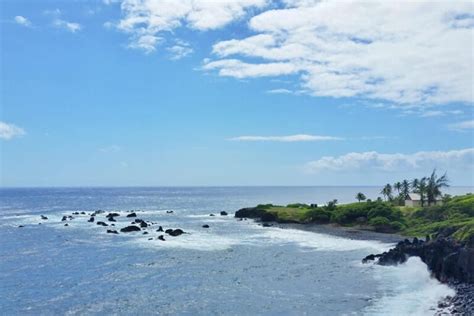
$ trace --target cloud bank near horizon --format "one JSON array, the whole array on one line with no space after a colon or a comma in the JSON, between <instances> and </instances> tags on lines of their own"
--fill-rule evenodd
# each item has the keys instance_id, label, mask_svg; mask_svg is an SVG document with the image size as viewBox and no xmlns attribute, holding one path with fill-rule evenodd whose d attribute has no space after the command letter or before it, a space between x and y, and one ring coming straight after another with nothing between
<instances>
[{"instance_id":1,"label":"cloud bank near horizon","mask_svg":"<svg viewBox=\"0 0 474 316\"><path fill-rule=\"evenodd\" d=\"M409 171L423 169L430 169L439 168L464 170L464 172L474 169L474 148L467 148L465 149L446 151L422 151L409 154L396 153L390 154L379 153L375 151L367 152L353 152L338 156L326 156L314 161L308 162L305 166L305 170L309 173L334 172L355 171L373 170L378 172L382 171L389 172L401 171L405 170Z\"/></svg>"}]
</instances>

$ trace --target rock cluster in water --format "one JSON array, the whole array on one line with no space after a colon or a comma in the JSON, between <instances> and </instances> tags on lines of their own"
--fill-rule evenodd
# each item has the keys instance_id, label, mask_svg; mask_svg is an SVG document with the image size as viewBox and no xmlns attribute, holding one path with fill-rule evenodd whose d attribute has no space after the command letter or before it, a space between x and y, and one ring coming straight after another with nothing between
<instances>
[{"instance_id":1,"label":"rock cluster in water","mask_svg":"<svg viewBox=\"0 0 474 316\"><path fill-rule=\"evenodd\" d=\"M119 229L107 229L105 233L111 234L115 234L135 232L142 232L143 235L147 235L150 233L146 230L156 224L155 223L137 218L137 211L127 211L128 215L122 216L124 219L133 218L133 220L130 224ZM104 220L96 220L97 215L105 214L106 212L102 210L98 210L91 213L87 213L83 211L79 212L79 211L72 212L72 215L64 215L61 219L62 222L71 221L76 218L74 215L89 215L87 222L91 223L95 223L95 225L106 227L115 226L115 223L108 223L104 221L106 220L109 222L117 222L117 218L122 215L116 212L111 212L104 216ZM156 232L162 232L170 236L176 237L187 233L180 228L172 229L171 228L164 230L162 226L159 226ZM156 239L163 241L166 241L164 235L159 235ZM40 215L41 220L48 220L48 216ZM222 216L228 216L227 212L223 211L219 213ZM202 228L209 228L208 224L202 226ZM173 211L166 211L167 214L173 214ZM69 224L65 222L64 226L69 226ZM24 225L17 226L21 229ZM153 240L153 238L148 238L148 240ZM214 214L210 215L214 217Z\"/></svg>"}]
</instances>

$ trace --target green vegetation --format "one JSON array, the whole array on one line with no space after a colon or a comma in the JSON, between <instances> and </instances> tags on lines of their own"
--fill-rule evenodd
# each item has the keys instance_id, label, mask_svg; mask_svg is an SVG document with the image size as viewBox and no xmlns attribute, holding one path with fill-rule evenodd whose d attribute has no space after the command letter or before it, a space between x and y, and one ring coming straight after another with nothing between
<instances>
[{"instance_id":1,"label":"green vegetation","mask_svg":"<svg viewBox=\"0 0 474 316\"><path fill-rule=\"evenodd\" d=\"M338 205L336 200L330 201L324 206L301 204L290 204L286 206L266 205L259 205L258 207L273 215L280 222L309 223L333 223L345 226L351 226L383 232L394 232L410 236L424 237L442 232L459 240L466 240L474 235L474 195L468 194L447 199L442 205L438 205L419 207L404 207L396 206L389 202L378 200Z\"/></svg>"},{"instance_id":2,"label":"green vegetation","mask_svg":"<svg viewBox=\"0 0 474 316\"><path fill-rule=\"evenodd\" d=\"M368 200L362 192L357 193L355 199L359 202L342 205L338 205L338 200L329 201L326 205L320 207L316 204L309 204L296 203L285 206L278 206L270 204L259 205L254 209L265 216L261 220L276 220L280 222L309 223L332 223L347 226L351 226L383 232L394 232L410 236L422 237L442 233L458 240L466 240L474 236L474 195L470 194L454 197L447 195L442 195L441 189L448 186L448 180L446 174L440 177L436 175L435 169L430 176L410 181L404 180L393 185L386 184L380 193L385 197L385 201L379 198L375 201ZM421 206L408 207L403 205L411 192L418 193L420 197Z\"/></svg>"}]
</instances>

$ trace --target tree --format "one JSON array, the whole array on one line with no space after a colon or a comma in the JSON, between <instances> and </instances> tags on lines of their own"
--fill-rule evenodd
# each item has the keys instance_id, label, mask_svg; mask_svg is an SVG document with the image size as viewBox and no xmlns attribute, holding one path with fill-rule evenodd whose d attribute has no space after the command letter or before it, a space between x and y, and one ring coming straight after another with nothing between
<instances>
[{"instance_id":1,"label":"tree","mask_svg":"<svg viewBox=\"0 0 474 316\"><path fill-rule=\"evenodd\" d=\"M392 186L390 184L386 184L385 186L380 193L388 200L392 200Z\"/></svg>"},{"instance_id":2,"label":"tree","mask_svg":"<svg viewBox=\"0 0 474 316\"><path fill-rule=\"evenodd\" d=\"M402 184L400 182L396 182L393 186L393 188L397 190L398 194L400 194L400 191L402 187Z\"/></svg>"},{"instance_id":3,"label":"tree","mask_svg":"<svg viewBox=\"0 0 474 316\"><path fill-rule=\"evenodd\" d=\"M327 207L326 207L328 211L334 211L336 208L336 204L338 203L337 199L333 199L335 200L330 201L327 203Z\"/></svg>"},{"instance_id":4,"label":"tree","mask_svg":"<svg viewBox=\"0 0 474 316\"><path fill-rule=\"evenodd\" d=\"M427 188L427 178L425 177L424 176L421 180L415 179L416 181L416 186L413 187L413 192L419 194L420 196L421 206L423 207L426 200Z\"/></svg>"},{"instance_id":5,"label":"tree","mask_svg":"<svg viewBox=\"0 0 474 316\"><path fill-rule=\"evenodd\" d=\"M404 200L406 200L407 199L410 192L410 184L407 180L403 180L401 186L401 194Z\"/></svg>"},{"instance_id":6,"label":"tree","mask_svg":"<svg viewBox=\"0 0 474 316\"><path fill-rule=\"evenodd\" d=\"M441 188L445 187L449 187L447 175L446 173L442 176L438 178L436 174L436 169L434 169L431 175L427 180L427 185L426 192L428 204L429 205L437 201L435 200L442 195Z\"/></svg>"},{"instance_id":7,"label":"tree","mask_svg":"<svg viewBox=\"0 0 474 316\"><path fill-rule=\"evenodd\" d=\"M358 194L357 192L356 198L358 201L358 202L366 200L366 197L363 193L359 192Z\"/></svg>"},{"instance_id":8,"label":"tree","mask_svg":"<svg viewBox=\"0 0 474 316\"><path fill-rule=\"evenodd\" d=\"M413 179L411 183L412 191L413 192L415 193L415 191L419 185L420 180L416 178L414 179Z\"/></svg>"}]
</instances>

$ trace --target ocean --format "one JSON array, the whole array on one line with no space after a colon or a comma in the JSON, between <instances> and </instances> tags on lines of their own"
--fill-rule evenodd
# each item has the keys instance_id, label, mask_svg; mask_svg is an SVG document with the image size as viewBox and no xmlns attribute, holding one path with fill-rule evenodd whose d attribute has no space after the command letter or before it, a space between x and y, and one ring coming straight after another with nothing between
<instances>
[{"instance_id":1,"label":"ocean","mask_svg":"<svg viewBox=\"0 0 474 316\"><path fill-rule=\"evenodd\" d=\"M362 192L374 200L380 191L378 187L159 187L151 188L0 188L0 305L2 314L13 315L253 315L428 315L436 313L438 300L455 294L454 290L430 277L427 267L417 258L410 258L406 264L394 267L387 267L360 263L366 255L388 250L394 243L386 241L344 237L289 228L263 227L252 221L239 221L232 216L239 208L263 203L284 204L299 202L321 204L333 199L343 203L355 201L356 192ZM130 224L133 219L125 217L131 209L136 211L138 218L155 223L144 236L143 232L107 234L106 229L119 229ZM116 222L108 222L103 213L95 218L116 226L103 227L87 221L95 210L113 211L120 214ZM166 241L156 239L162 233L155 231L159 227L185 230L186 234L175 237L165 235ZM473 192L471 187L453 187L446 191L452 194ZM60 219L74 212L86 212L66 221ZM229 216L220 216L221 211L229 212Z\"/></svg>"}]
</instances>

